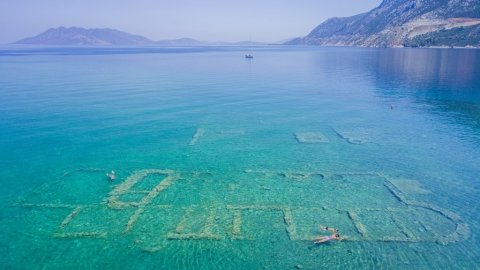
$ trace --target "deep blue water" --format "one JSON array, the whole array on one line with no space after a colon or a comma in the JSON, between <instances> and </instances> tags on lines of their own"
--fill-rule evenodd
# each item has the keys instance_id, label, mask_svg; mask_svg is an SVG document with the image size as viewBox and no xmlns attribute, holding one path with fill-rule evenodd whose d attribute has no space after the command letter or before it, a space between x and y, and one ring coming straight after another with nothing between
<instances>
[{"instance_id":1,"label":"deep blue water","mask_svg":"<svg viewBox=\"0 0 480 270\"><path fill-rule=\"evenodd\" d=\"M447 49L393 49L268 47L246 48L224 47L164 48L42 48L8 46L0 48L0 236L1 269L74 269L97 268L126 269L317 269L379 268L390 269L474 269L480 265L479 220L480 176L480 50ZM314 246L313 238L326 234L318 225L337 227L345 240ZM116 181L109 182L105 173L116 170ZM254 60L243 59L245 52L253 49Z\"/></svg>"}]
</instances>

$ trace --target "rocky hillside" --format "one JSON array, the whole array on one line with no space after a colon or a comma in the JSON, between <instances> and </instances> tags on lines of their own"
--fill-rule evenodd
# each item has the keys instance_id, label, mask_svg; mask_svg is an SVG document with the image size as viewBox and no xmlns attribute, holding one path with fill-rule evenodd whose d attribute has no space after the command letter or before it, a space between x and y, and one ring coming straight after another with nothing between
<instances>
[{"instance_id":1,"label":"rocky hillside","mask_svg":"<svg viewBox=\"0 0 480 270\"><path fill-rule=\"evenodd\" d=\"M319 25L308 36L290 41L286 44L349 46L386 47L411 46L415 45L422 46L455 46L459 44L475 46L479 45L480 37L475 30L480 24L480 0L384 0L378 7L366 13L346 18L332 18ZM449 33L455 34L456 38L460 38L462 42L454 42L455 40L447 38ZM432 40L436 42L421 42L421 40Z\"/></svg>"},{"instance_id":2,"label":"rocky hillside","mask_svg":"<svg viewBox=\"0 0 480 270\"><path fill-rule=\"evenodd\" d=\"M112 29L88 29L76 27L67 28L63 27L52 28L36 36L28 38L15 42L17 44L28 44L51 45L141 45L154 43L154 41L138 35L134 35L124 32Z\"/></svg>"},{"instance_id":3,"label":"rocky hillside","mask_svg":"<svg viewBox=\"0 0 480 270\"><path fill-rule=\"evenodd\" d=\"M475 26L465 27L460 27L449 29L445 29L416 36L404 42L404 46L411 47L421 47L444 46L467 47L480 47L480 24Z\"/></svg>"}]
</instances>

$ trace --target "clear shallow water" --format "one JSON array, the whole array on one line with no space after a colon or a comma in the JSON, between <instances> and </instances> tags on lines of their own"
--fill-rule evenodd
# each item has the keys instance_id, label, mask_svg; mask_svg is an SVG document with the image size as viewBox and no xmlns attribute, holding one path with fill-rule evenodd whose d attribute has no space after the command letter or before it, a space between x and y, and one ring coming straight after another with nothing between
<instances>
[{"instance_id":1,"label":"clear shallow water","mask_svg":"<svg viewBox=\"0 0 480 270\"><path fill-rule=\"evenodd\" d=\"M0 175L1 182L0 263L4 268L32 269L99 268L146 269L159 268L290 269L300 265L303 269L334 268L475 268L480 262L479 226L480 122L480 52L476 50L436 50L268 47L254 49L255 60L244 60L242 48L97 49L4 47L0 52ZM322 234L318 224L339 228L347 240L318 246L312 245L312 239ZM104 174L113 169L118 178L110 184Z\"/></svg>"}]
</instances>

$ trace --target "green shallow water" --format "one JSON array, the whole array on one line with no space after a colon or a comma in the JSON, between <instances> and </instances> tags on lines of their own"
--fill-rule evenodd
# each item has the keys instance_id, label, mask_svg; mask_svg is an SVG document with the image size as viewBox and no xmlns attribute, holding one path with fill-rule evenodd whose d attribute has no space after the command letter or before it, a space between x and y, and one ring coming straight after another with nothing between
<instances>
[{"instance_id":1,"label":"green shallow water","mask_svg":"<svg viewBox=\"0 0 480 270\"><path fill-rule=\"evenodd\" d=\"M361 268L470 269L478 267L480 254L478 210L480 163L480 53L476 50L435 50L261 47L254 49L254 60L244 60L242 48L142 48L138 49L74 48L61 49L4 47L0 51L0 176L1 181L0 264L7 269L62 269L67 268L166 269L357 269ZM313 245L313 239L326 233L319 230L319 225L338 227L345 241ZM116 170L116 180L110 183L104 174Z\"/></svg>"}]
</instances>

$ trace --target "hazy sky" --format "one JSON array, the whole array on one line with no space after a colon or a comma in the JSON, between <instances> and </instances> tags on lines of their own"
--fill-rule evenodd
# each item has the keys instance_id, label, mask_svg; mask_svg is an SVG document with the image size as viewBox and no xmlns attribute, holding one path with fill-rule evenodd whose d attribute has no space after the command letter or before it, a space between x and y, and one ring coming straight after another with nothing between
<instances>
[{"instance_id":1,"label":"hazy sky","mask_svg":"<svg viewBox=\"0 0 480 270\"><path fill-rule=\"evenodd\" d=\"M250 40L273 42L293 37L304 36L316 26L329 17L349 16L367 11L379 5L382 0L169 0L13 0L0 0L0 43L9 43L28 36L32 36L40 33L51 27L66 26L75 26L91 28L113 28L144 36L154 40L169 39L188 37L206 41L231 41Z\"/></svg>"}]
</instances>

